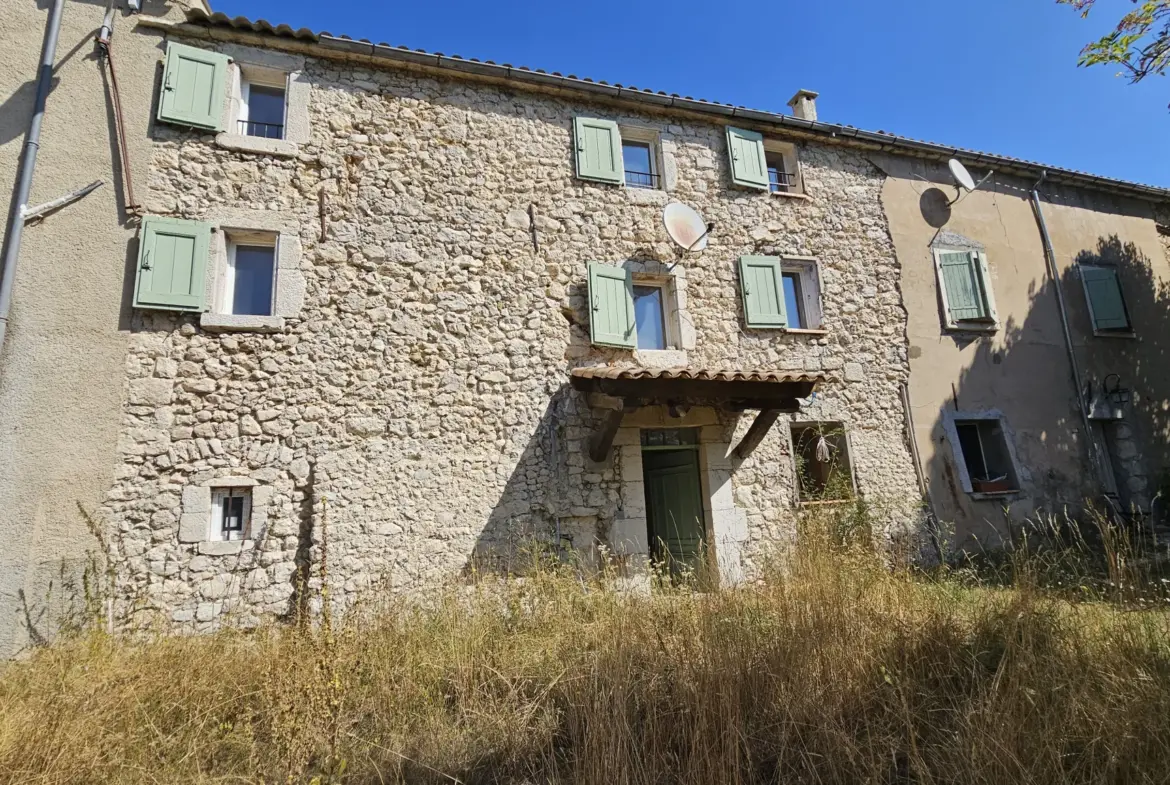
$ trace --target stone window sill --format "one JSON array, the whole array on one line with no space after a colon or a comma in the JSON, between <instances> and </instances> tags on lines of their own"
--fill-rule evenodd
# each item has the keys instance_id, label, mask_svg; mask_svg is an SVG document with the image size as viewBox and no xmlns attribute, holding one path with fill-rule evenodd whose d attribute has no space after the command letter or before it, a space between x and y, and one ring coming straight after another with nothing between
<instances>
[{"instance_id":1,"label":"stone window sill","mask_svg":"<svg viewBox=\"0 0 1170 785\"><path fill-rule=\"evenodd\" d=\"M848 499L818 500L810 501L798 501L798 506L803 507L811 507L826 506L850 504L855 500L850 498Z\"/></svg>"},{"instance_id":2,"label":"stone window sill","mask_svg":"<svg viewBox=\"0 0 1170 785\"><path fill-rule=\"evenodd\" d=\"M254 547L254 540L233 540L229 541L204 541L199 543L198 548L199 554L203 555L214 556L237 555L246 550L252 550Z\"/></svg>"},{"instance_id":3,"label":"stone window sill","mask_svg":"<svg viewBox=\"0 0 1170 785\"><path fill-rule=\"evenodd\" d=\"M793 192L769 191L770 195L774 197L799 200L812 201L812 198L803 192Z\"/></svg>"},{"instance_id":4,"label":"stone window sill","mask_svg":"<svg viewBox=\"0 0 1170 785\"><path fill-rule=\"evenodd\" d=\"M1011 490L1009 491L985 492L973 492L968 493L973 500L981 501L986 500L993 501L1020 496L1022 492L1019 490Z\"/></svg>"},{"instance_id":5,"label":"stone window sill","mask_svg":"<svg viewBox=\"0 0 1170 785\"><path fill-rule=\"evenodd\" d=\"M280 332L284 326L284 318L277 316L264 316L202 313L200 321L201 326L206 330L213 332L250 332L269 333Z\"/></svg>"},{"instance_id":6,"label":"stone window sill","mask_svg":"<svg viewBox=\"0 0 1170 785\"><path fill-rule=\"evenodd\" d=\"M823 336L828 335L829 331L825 329L789 329L785 328L785 332L798 335Z\"/></svg>"},{"instance_id":7,"label":"stone window sill","mask_svg":"<svg viewBox=\"0 0 1170 785\"><path fill-rule=\"evenodd\" d=\"M664 368L681 367L687 365L687 354L685 350L670 349L658 350L645 350L639 349L634 351L634 360L644 367L653 368Z\"/></svg>"},{"instance_id":8,"label":"stone window sill","mask_svg":"<svg viewBox=\"0 0 1170 785\"><path fill-rule=\"evenodd\" d=\"M968 333L991 334L997 333L1001 326L997 323L991 324L967 324L948 324L946 327L947 332L954 333Z\"/></svg>"},{"instance_id":9,"label":"stone window sill","mask_svg":"<svg viewBox=\"0 0 1170 785\"><path fill-rule=\"evenodd\" d=\"M273 139L225 133L219 133L216 137L216 144L223 148L236 151L264 154L280 157L294 157L299 154L300 146L296 143L281 139Z\"/></svg>"},{"instance_id":10,"label":"stone window sill","mask_svg":"<svg viewBox=\"0 0 1170 785\"><path fill-rule=\"evenodd\" d=\"M1094 330L1094 337L1104 338L1134 340L1138 337L1136 333L1132 331L1116 331L1100 331Z\"/></svg>"}]
</instances>

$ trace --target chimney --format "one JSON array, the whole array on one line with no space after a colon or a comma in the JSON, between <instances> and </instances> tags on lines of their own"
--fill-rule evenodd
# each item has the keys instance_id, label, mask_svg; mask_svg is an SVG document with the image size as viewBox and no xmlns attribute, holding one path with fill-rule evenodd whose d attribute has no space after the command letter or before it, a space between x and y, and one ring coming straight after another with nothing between
<instances>
[{"instance_id":1,"label":"chimney","mask_svg":"<svg viewBox=\"0 0 1170 785\"><path fill-rule=\"evenodd\" d=\"M788 103L788 106L792 108L794 117L814 122L818 121L817 120L816 100L819 94L815 92L807 90L799 90Z\"/></svg>"}]
</instances>

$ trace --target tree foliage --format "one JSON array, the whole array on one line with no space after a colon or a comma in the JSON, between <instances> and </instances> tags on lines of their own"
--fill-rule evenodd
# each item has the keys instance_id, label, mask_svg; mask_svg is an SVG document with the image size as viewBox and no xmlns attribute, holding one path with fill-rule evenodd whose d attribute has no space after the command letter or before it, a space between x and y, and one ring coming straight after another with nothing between
<instances>
[{"instance_id":1,"label":"tree foliage","mask_svg":"<svg viewBox=\"0 0 1170 785\"><path fill-rule=\"evenodd\" d=\"M1103 64L1120 64L1131 82L1138 82L1150 75L1162 75L1170 64L1170 0L1130 0L1135 8L1121 18L1114 30L1097 40L1086 45L1081 51L1078 64L1084 66ZM1086 17L1096 4L1096 0L1056 0L1061 4L1070 5Z\"/></svg>"}]
</instances>

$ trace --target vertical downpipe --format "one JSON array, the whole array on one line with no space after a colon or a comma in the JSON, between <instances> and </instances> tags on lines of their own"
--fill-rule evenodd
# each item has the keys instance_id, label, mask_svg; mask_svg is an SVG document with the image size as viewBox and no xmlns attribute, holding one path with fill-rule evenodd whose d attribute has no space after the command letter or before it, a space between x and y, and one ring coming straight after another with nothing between
<instances>
[{"instance_id":1,"label":"vertical downpipe","mask_svg":"<svg viewBox=\"0 0 1170 785\"><path fill-rule=\"evenodd\" d=\"M1101 468L1096 441L1094 437L1084 400L1084 390L1070 330L1067 309L1061 284L1059 269L1044 215L1038 189L1046 178L1046 171L1043 171L1040 179L1031 189L1030 196L1042 239L1047 268L1054 285L1060 318L1076 394L1077 405L1081 416L1091 468L1098 483L1102 482Z\"/></svg>"},{"instance_id":2,"label":"vertical downpipe","mask_svg":"<svg viewBox=\"0 0 1170 785\"><path fill-rule=\"evenodd\" d=\"M24 216L30 193L40 141L41 128L48 95L51 86L56 47L59 37L64 0L53 0L46 27L37 79L33 112L18 171L17 189L11 204L3 256L0 260L0 355L3 350L11 304L17 262L20 250L24 224Z\"/></svg>"}]
</instances>

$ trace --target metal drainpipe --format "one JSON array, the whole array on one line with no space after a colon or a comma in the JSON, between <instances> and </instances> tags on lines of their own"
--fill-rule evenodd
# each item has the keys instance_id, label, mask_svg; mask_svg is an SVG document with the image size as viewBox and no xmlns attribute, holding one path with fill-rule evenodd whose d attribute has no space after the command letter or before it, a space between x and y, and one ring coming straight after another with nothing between
<instances>
[{"instance_id":1,"label":"metal drainpipe","mask_svg":"<svg viewBox=\"0 0 1170 785\"><path fill-rule=\"evenodd\" d=\"M1053 280L1061 323L1075 388L1078 406L1085 433L1085 442L1092 468L1098 482L1101 482L1099 458L1084 400L1084 389L1071 335L1066 305L1061 284L1057 262L1043 212L1038 188L1046 180L1046 170L1042 170L1040 179L1032 188L1030 192L1032 204L1042 238L1048 271Z\"/></svg>"},{"instance_id":2,"label":"metal drainpipe","mask_svg":"<svg viewBox=\"0 0 1170 785\"><path fill-rule=\"evenodd\" d=\"M60 31L64 0L54 0L49 12L38 73L33 112L18 171L17 190L11 205L3 256L0 260L0 352L3 351L14 283L16 266L20 250L24 224L24 214L29 198L40 141L41 127L48 95L51 85L55 54Z\"/></svg>"}]
</instances>

